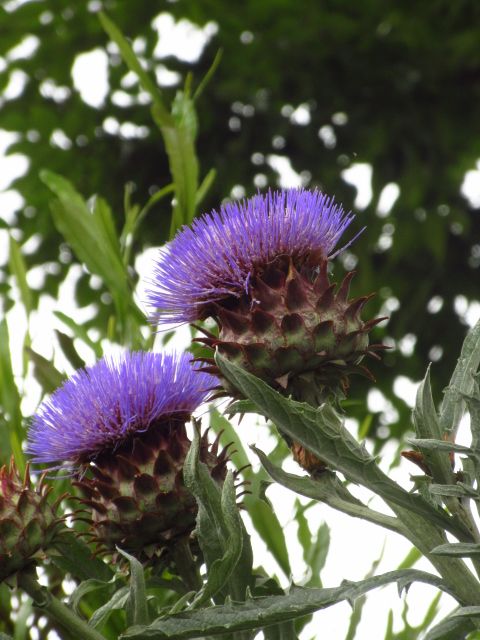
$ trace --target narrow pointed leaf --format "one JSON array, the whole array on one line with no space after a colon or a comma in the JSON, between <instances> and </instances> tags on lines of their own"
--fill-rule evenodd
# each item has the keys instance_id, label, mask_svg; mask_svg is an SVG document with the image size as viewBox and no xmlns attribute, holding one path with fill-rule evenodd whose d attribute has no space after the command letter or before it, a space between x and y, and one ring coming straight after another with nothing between
<instances>
[{"instance_id":1,"label":"narrow pointed leaf","mask_svg":"<svg viewBox=\"0 0 480 640\"><path fill-rule=\"evenodd\" d=\"M8 415L8 422L0 422L0 442L2 446L0 453L0 458L5 464L13 453L16 464L20 471L24 471L25 461L21 444L24 437L20 404L21 400L17 385L16 385L12 367L10 348L10 338L6 319L0 320L0 413Z\"/></svg>"},{"instance_id":2,"label":"narrow pointed leaf","mask_svg":"<svg viewBox=\"0 0 480 640\"><path fill-rule=\"evenodd\" d=\"M113 42L117 45L124 60L127 65L138 77L143 87L150 95L165 120L168 121L169 116L163 105L161 98L161 93L159 88L147 72L143 68L129 43L115 24L106 14L100 11L99 18L102 26Z\"/></svg>"},{"instance_id":3,"label":"narrow pointed leaf","mask_svg":"<svg viewBox=\"0 0 480 640\"><path fill-rule=\"evenodd\" d=\"M433 399L430 380L430 366L427 371L424 379L417 389L416 402L412 416L418 438L435 439L440 440L443 436ZM425 460L431 472L434 481L443 484L454 483L454 478L450 460L448 455L449 454L438 448L424 451Z\"/></svg>"},{"instance_id":4,"label":"narrow pointed leaf","mask_svg":"<svg viewBox=\"0 0 480 640\"><path fill-rule=\"evenodd\" d=\"M244 598L246 589L251 580L251 552L246 534L238 512L232 473L228 472L222 491L212 478L206 466L199 459L199 451L200 441L198 431L195 431L194 438L184 465L184 477L186 485L198 501L197 534L208 568L208 577L207 582L194 600L193 606L199 606L208 601L218 593L222 593L222 599L228 594L240 600Z\"/></svg>"},{"instance_id":5,"label":"narrow pointed leaf","mask_svg":"<svg viewBox=\"0 0 480 640\"><path fill-rule=\"evenodd\" d=\"M130 592L128 587L123 587L116 591L108 602L103 605L94 612L89 621L90 626L97 628L104 624L114 610L120 610L124 609L130 596Z\"/></svg>"},{"instance_id":6,"label":"narrow pointed leaf","mask_svg":"<svg viewBox=\"0 0 480 640\"><path fill-rule=\"evenodd\" d=\"M54 314L58 319L71 329L75 337L79 339L94 351L96 357L101 359L102 353L102 348L100 342L95 342L89 337L86 328L80 325L72 318L60 311L55 311Z\"/></svg>"},{"instance_id":7,"label":"narrow pointed leaf","mask_svg":"<svg viewBox=\"0 0 480 640\"><path fill-rule=\"evenodd\" d=\"M16 281L20 294L21 299L26 311L27 315L33 310L33 303L31 291L28 285L26 276L27 272L26 265L19 246L12 236L10 236L9 261L9 269L11 274L15 276Z\"/></svg>"},{"instance_id":8,"label":"narrow pointed leaf","mask_svg":"<svg viewBox=\"0 0 480 640\"><path fill-rule=\"evenodd\" d=\"M131 625L144 625L149 623L145 578L143 566L137 559L121 549L117 548L118 552L127 559L130 565L130 577L129 598L127 606L127 617Z\"/></svg>"},{"instance_id":9,"label":"narrow pointed leaf","mask_svg":"<svg viewBox=\"0 0 480 640\"><path fill-rule=\"evenodd\" d=\"M210 424L216 433L222 431L221 442L225 445L233 441L235 452L231 458L238 468L245 468L242 474L250 483L251 495L246 495L243 499L254 526L286 576L290 577L291 571L287 547L282 527L272 507L263 500L259 500L260 483L268 478L263 468L256 474L249 465L249 459L237 434L228 420L215 409L210 408Z\"/></svg>"},{"instance_id":10,"label":"narrow pointed leaf","mask_svg":"<svg viewBox=\"0 0 480 640\"><path fill-rule=\"evenodd\" d=\"M443 432L449 431L455 433L458 427L460 420L463 415L465 403L460 394L467 395L471 395L474 388L474 376L477 372L480 364L480 319L467 335L462 346L461 353L456 367L449 384L445 392L440 412L440 425Z\"/></svg>"},{"instance_id":11,"label":"narrow pointed leaf","mask_svg":"<svg viewBox=\"0 0 480 640\"><path fill-rule=\"evenodd\" d=\"M44 393L51 393L61 386L67 377L57 370L51 361L48 360L29 347L24 349L33 365L33 372L35 377L43 389Z\"/></svg>"}]
</instances>

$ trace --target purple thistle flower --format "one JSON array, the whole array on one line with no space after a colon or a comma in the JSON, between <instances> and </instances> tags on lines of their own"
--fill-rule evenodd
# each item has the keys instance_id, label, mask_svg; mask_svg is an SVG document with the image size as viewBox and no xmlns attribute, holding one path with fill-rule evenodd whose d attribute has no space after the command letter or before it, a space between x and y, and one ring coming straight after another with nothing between
<instances>
[{"instance_id":1,"label":"purple thistle flower","mask_svg":"<svg viewBox=\"0 0 480 640\"><path fill-rule=\"evenodd\" d=\"M153 286L148 295L149 303L159 311L158 316L167 322L176 323L190 322L210 315L208 305L231 296L238 298L247 293L251 277L262 270L278 256L287 255L297 264L313 256L319 259L332 258L340 252L332 253L341 236L355 216L345 213L343 208L321 192L301 189L291 189L280 191L273 191L239 202L228 203L219 210L195 220L191 227L184 227L162 253L155 267Z\"/></svg>"},{"instance_id":2,"label":"purple thistle flower","mask_svg":"<svg viewBox=\"0 0 480 640\"><path fill-rule=\"evenodd\" d=\"M210 389L217 383L212 375L197 371L192 367L190 354L165 354L142 352L127 352L118 358L104 358L91 367L79 370L71 377L42 404L34 417L28 436L28 452L36 463L66 462L73 465L92 460L100 453L114 450L131 437L146 431L155 423L177 416L189 416L206 398Z\"/></svg>"}]
</instances>

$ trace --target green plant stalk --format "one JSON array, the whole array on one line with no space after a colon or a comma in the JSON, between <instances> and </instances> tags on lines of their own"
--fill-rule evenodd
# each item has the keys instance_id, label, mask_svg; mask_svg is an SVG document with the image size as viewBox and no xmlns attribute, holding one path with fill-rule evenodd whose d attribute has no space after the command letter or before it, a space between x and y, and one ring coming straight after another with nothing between
<instances>
[{"instance_id":1,"label":"green plant stalk","mask_svg":"<svg viewBox=\"0 0 480 640\"><path fill-rule=\"evenodd\" d=\"M49 616L60 624L68 633L68 637L75 638L79 640L105 640L104 636L99 633L80 618L69 608L40 585L32 573L28 572L23 572L18 574L17 580L18 586L26 592L32 599L35 607L42 609Z\"/></svg>"},{"instance_id":2,"label":"green plant stalk","mask_svg":"<svg viewBox=\"0 0 480 640\"><path fill-rule=\"evenodd\" d=\"M438 527L423 519L416 514L391 502L386 502L401 521L406 530L403 535L409 539L435 567L442 577L446 584L462 605L480 602L480 584L462 560L435 556L430 553L437 543L444 544L448 542L446 536Z\"/></svg>"}]
</instances>

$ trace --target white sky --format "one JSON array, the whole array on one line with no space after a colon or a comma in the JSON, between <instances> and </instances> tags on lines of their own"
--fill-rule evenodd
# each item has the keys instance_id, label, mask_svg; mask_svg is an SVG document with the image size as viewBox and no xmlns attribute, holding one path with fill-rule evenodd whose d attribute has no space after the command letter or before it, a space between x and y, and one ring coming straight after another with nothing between
<instances>
[{"instance_id":1,"label":"white sky","mask_svg":"<svg viewBox=\"0 0 480 640\"><path fill-rule=\"evenodd\" d=\"M363 521L354 520L320 504L308 510L306 515L314 532L323 521L327 522L331 530L331 544L326 566L322 574L324 586L336 586L343 580L361 580L384 548L384 554L377 573L393 570L409 551L410 545L400 537ZM50 358L53 353L53 327L64 328L53 317L53 311L59 309L83 322L95 312L94 305L78 310L73 295L73 282L80 276L81 266L74 265L61 289L58 301L44 295L37 311L32 314L30 325L34 349ZM154 20L153 25L160 37L154 55L159 61L171 54L190 62L197 59L205 45L219 27L213 22L201 29L185 20L175 21L171 15L163 12ZM108 70L105 52L99 49L78 54L72 70L74 85L84 101L93 106L103 104L108 92ZM395 631L401 629L400 616L403 604L394 585L374 592L369 596L355 640L382 638L386 628L388 612L392 607L396 613ZM19 154L5 156L5 149L12 140L11 135L0 130L0 218L15 226L14 210L22 204L20 195L9 188L11 180L27 171L29 160ZM298 496L274 484L267 493L274 506L286 534L295 583L301 583L306 571L296 537L296 524L292 517L294 503ZM351 609L345 602L318 613L302 634L301 639L320 638L343 640L348 627ZM356 162L342 173L343 179L357 189L354 207L360 214L372 201L372 166ZM251 157L254 164L267 163L278 173L280 187L307 185L312 176L307 172L296 173L289 158L278 153L263 158L259 153ZM407 619L413 624L419 623L435 593L434 589L420 585L411 586L408 597L411 608ZM267 427L259 426L244 420L238 431L245 446L253 442L267 453L272 447L274 442ZM21 369L20 339L26 330L26 319L19 303L7 314L11 334L17 338L12 344L16 371ZM460 191L472 206L480 207L480 159L476 167L467 172ZM376 205L378 217L386 217L400 194L398 185L392 183L384 186ZM459 296L455 303L457 312L471 327L480 316L480 306ZM304 126L310 122L309 104L295 106L286 105L282 113L298 126ZM413 407L418 382L401 376L397 379L395 392ZM254 549L257 561L274 573L278 571L272 556L253 532ZM29 391L23 403L23 410L27 416L34 411L39 398L39 387L29 380ZM136 267L142 278L149 275L156 250L149 250L137 258ZM406 461L389 473L405 487L410 487L409 474L412 470ZM16 97L27 79L14 73L3 100ZM318 131L319 143L332 147L336 144L334 128L328 123ZM35 37L30 37L11 53L9 59L33 53L36 45ZM177 82L179 78L159 62L156 71L158 80L166 85ZM373 392L368 399L368 409L390 411L382 394ZM0 265L8 260L8 233L0 229ZM29 273L29 284L40 287L44 273L39 268ZM386 447L381 466L387 471L395 451L394 445ZM332 125L341 126L348 122L347 114L339 113L332 116ZM414 339L407 336L399 347L407 353L414 348ZM392 242L391 235L386 232L378 245L386 251ZM266 186L266 175L258 173L254 183L261 188ZM443 613L452 608L452 600L445 595L442 599ZM468 421L462 427L460 441L468 442ZM82 355L92 364L94 355L84 346ZM125 88L135 82L135 78L126 72L124 83ZM103 126L119 130L120 124L112 119ZM137 39L134 44L137 55L142 53L142 39ZM189 335L180 331L175 343L182 344ZM43 90L64 92L68 89L48 85ZM129 95L118 91L115 99L121 103ZM301 472L291 460L286 466L286 470ZM428 561L421 561L416 568L431 570ZM67 144L59 132L53 144ZM241 198L243 186L238 185L233 195ZM364 491L355 490L359 497L369 498ZM68 367L57 354L57 365ZM277 139L274 146L280 150L283 140ZM252 455L251 460L254 467L258 467L258 460ZM144 299L141 282L139 289L139 300ZM17 239L21 241L21 234L15 231ZM35 243L25 248L32 251ZM393 299L389 302L394 307L397 302ZM246 516L247 527L252 528Z\"/></svg>"}]
</instances>

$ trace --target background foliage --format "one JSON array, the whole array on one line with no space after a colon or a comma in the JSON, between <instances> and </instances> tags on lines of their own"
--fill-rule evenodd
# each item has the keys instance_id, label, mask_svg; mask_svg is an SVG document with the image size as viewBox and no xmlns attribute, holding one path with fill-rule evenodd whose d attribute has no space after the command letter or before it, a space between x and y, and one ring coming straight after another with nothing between
<instances>
[{"instance_id":1,"label":"background foliage","mask_svg":"<svg viewBox=\"0 0 480 640\"><path fill-rule=\"evenodd\" d=\"M218 174L199 210L209 210L230 195L251 194L260 186L278 184L279 174L271 165L271 155L286 157L308 186L319 186L355 211L355 189L342 178L342 171L356 163L372 164L372 201L358 215L356 227L369 226L343 261L349 269L359 260L354 292L379 291L369 310L372 315L386 306L391 319L383 331L398 347L387 355L376 385L398 410L398 421L389 428L397 436L408 427L409 408L392 391L396 375L419 380L426 361L440 354L431 348L442 343L444 350L435 368L439 388L445 385L465 333L465 323L454 309L454 298L462 294L469 302L478 298L480 216L459 192L466 171L474 169L478 154L478 107L480 96L480 8L477 2L384 3L376 0L360 3L306 1L299 4L274 0L243 2L234 9L220 1L131 3L108 1L105 8L151 68L164 67L184 78L192 70L197 80L204 76L220 47L224 56L209 87L197 102L199 121L198 149L202 177L213 166ZM15 75L23 74L23 90L1 102L1 128L18 134L8 153L23 153L29 158L29 170L11 185L24 198L12 225L21 230L20 248L35 234L42 234L37 249L25 256L26 269L47 264L44 290L55 295L71 262L76 260L55 228L49 205L51 194L38 177L43 167L64 175L86 197L97 192L111 204L116 226L122 228L124 183L134 181L134 202L145 202L155 190L171 182L160 133L152 124L145 92L128 75L115 47L108 44L95 12L97 4L50 0L46 2L6 3L0 10L0 54L3 59L0 84L4 90ZM151 22L162 10L215 31L197 62L183 62L173 55L160 61L154 57L158 39ZM100 107L88 106L73 86L71 71L77 54L107 47L109 92ZM137 237L135 249L162 244L168 236L171 212L168 198L153 206ZM383 187L396 182L401 192L390 213L378 215L376 210ZM86 273L77 284L76 295L81 306L99 298ZM38 38L33 56L16 58L11 52L25 37ZM87 327L104 327L111 310L103 302ZM404 355L397 345L407 333L418 338L412 355ZM356 381L351 398L362 399L372 383ZM436 313L425 312L434 295L444 301ZM368 435L378 438L379 414L370 425ZM161 88L167 103L179 86ZM1 285L8 306L9 285L4 275ZM39 291L31 292L31 306L36 307ZM300 104L306 118L295 118Z\"/></svg>"}]
</instances>

